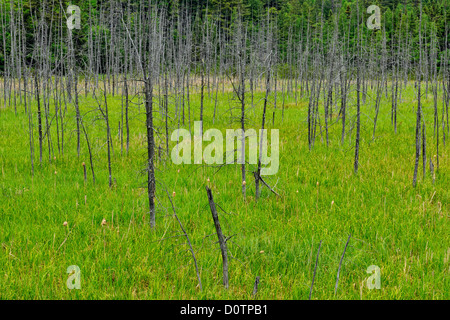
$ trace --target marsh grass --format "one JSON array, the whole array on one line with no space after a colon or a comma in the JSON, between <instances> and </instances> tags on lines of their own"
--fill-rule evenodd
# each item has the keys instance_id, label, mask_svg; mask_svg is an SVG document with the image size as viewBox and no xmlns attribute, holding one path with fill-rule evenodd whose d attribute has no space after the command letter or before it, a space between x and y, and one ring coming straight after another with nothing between
<instances>
[{"instance_id":1,"label":"marsh grass","mask_svg":"<svg viewBox=\"0 0 450 320\"><path fill-rule=\"evenodd\" d=\"M264 187L259 202L254 199L255 186L252 178L247 181L247 200L241 198L240 165L228 165L221 168L198 165L175 165L163 154L156 162L157 200L156 229L150 230L145 184L145 118L143 106L133 105L130 115L130 152L121 154L118 123L121 119L121 96L109 97L110 119L114 150L112 161L113 188L109 188L104 123L94 111L95 99L80 97L80 105L93 150L97 183L93 186L86 144L82 139L80 158L76 154L75 110L70 103L65 120L64 155L58 153L55 124L51 128L53 152L49 163L47 143L44 139L43 162L39 165L36 117L34 113L35 147L35 174L31 176L27 119L23 106L19 106L17 116L11 107L0 112L0 299L251 299L255 276L261 276L257 299L308 299L318 244L323 240L312 299L450 299L450 241L450 182L449 141L445 148L440 140L440 165L434 185L430 174L424 179L420 174L417 187L413 189L415 111L416 101L411 83L399 104L397 135L390 122L390 98L383 97L377 126L376 139L372 139L374 108L369 97L363 107L359 175L353 175L354 136L353 123L355 118L352 93L345 144L340 144L341 122L333 115L328 149L319 131L313 150L308 151L306 119L308 100L305 96L296 103L292 97L287 97L284 118L281 123L281 102L277 108L274 128L270 117L266 127L280 129L280 166L278 174L265 178L282 196L277 197ZM221 258L204 184L212 189L216 203L226 211L219 214L225 235L232 236L228 244L231 257L229 270L230 288L226 290L222 287ZM238 128L238 110L228 110L238 103L232 100L232 93L219 92L218 113L214 126L211 121L215 102L206 95L205 102L204 128ZM191 257L172 212L163 185L173 197L177 213L192 241L198 261L203 287L200 291ZM433 137L433 102L431 93L423 102L428 134L428 157L437 151ZM249 106L247 128L260 128L263 92L258 92L253 101L259 101L253 109ZM366 285L367 269L372 264L381 268L381 290L369 290ZM81 290L68 290L66 268L77 264L81 270ZM352 236L342 264L337 295L334 290L339 261L349 234ZM199 95L191 94L191 121L199 117ZM164 130L158 130L158 145L164 146ZM82 162L86 163L88 173L85 185ZM155 112L157 127L163 124L159 113ZM174 120L169 132L178 126ZM50 116L55 111L51 104Z\"/></svg>"}]
</instances>

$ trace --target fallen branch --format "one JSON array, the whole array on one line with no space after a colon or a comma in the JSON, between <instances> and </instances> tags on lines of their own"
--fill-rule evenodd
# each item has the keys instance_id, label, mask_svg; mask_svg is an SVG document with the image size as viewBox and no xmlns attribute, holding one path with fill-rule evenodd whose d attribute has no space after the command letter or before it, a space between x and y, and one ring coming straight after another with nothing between
<instances>
[{"instance_id":1,"label":"fallen branch","mask_svg":"<svg viewBox=\"0 0 450 320\"><path fill-rule=\"evenodd\" d=\"M264 185L272 192L276 195L279 196L280 196L277 192L272 189L264 180L261 175L257 174L257 172L253 172L255 177L255 179L257 179L261 180Z\"/></svg>"},{"instance_id":2,"label":"fallen branch","mask_svg":"<svg viewBox=\"0 0 450 320\"><path fill-rule=\"evenodd\" d=\"M255 296L257 294L259 282L260 281L260 277L258 275L255 280L254 287L252 295Z\"/></svg>"},{"instance_id":3,"label":"fallen branch","mask_svg":"<svg viewBox=\"0 0 450 320\"><path fill-rule=\"evenodd\" d=\"M166 188L163 186L166 192L172 207L173 212L175 217L178 222L180 227L186 238L189 246L189 250L191 253L195 266L198 281L200 289L202 291L202 287L200 275L198 268L197 262L193 248L190 240L189 237L182 224L176 213L172 200Z\"/></svg>"},{"instance_id":4,"label":"fallen branch","mask_svg":"<svg viewBox=\"0 0 450 320\"><path fill-rule=\"evenodd\" d=\"M338 287L339 276L343 259L346 251L347 247L348 246L351 235L349 235L348 238L347 242L344 249L343 253L341 257L339 267L338 269L336 282L335 287L335 295L336 295Z\"/></svg>"},{"instance_id":5,"label":"fallen branch","mask_svg":"<svg viewBox=\"0 0 450 320\"><path fill-rule=\"evenodd\" d=\"M56 251L60 251L58 250L65 244L68 239L69 235L71 234L75 227L75 224L68 233L66 237L62 243L60 245Z\"/></svg>"},{"instance_id":6,"label":"fallen branch","mask_svg":"<svg viewBox=\"0 0 450 320\"><path fill-rule=\"evenodd\" d=\"M317 253L315 266L312 282L310 290L309 299L310 301L311 299L311 298L314 282L316 274L317 267L318 263L319 256L321 245L322 239L319 244L318 252Z\"/></svg>"},{"instance_id":7,"label":"fallen branch","mask_svg":"<svg viewBox=\"0 0 450 320\"><path fill-rule=\"evenodd\" d=\"M216 230L222 254L223 264L223 284L227 290L229 286L228 279L228 261L227 248L226 241L221 229L215 204L213 200L211 189L207 185L206 188L209 203Z\"/></svg>"}]
</instances>

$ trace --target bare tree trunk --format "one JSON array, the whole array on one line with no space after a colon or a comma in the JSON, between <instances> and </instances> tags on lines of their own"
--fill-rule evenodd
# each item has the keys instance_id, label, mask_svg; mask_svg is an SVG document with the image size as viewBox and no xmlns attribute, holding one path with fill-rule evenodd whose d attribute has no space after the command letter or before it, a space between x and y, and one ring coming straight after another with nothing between
<instances>
[{"instance_id":1,"label":"bare tree trunk","mask_svg":"<svg viewBox=\"0 0 450 320\"><path fill-rule=\"evenodd\" d=\"M245 179L246 181L245 162L245 50L246 43L245 42L244 28L242 25L242 21L240 16L240 31L241 41L239 53L240 55L239 61L240 65L241 94L241 117L242 141L241 139L242 157L243 157L241 166L242 180L242 193L245 200L246 196L246 184Z\"/></svg>"},{"instance_id":2,"label":"bare tree trunk","mask_svg":"<svg viewBox=\"0 0 450 320\"><path fill-rule=\"evenodd\" d=\"M361 67L360 54L360 49L361 51L360 44L359 15L359 4L357 0L357 12L358 10L357 19L357 23L358 27L357 30L358 35L357 36L357 73L357 87L356 91L357 95L357 117L356 124L357 128L356 135L355 156L354 165L354 171L356 175L358 173L359 163L359 156L360 134L360 111L361 113L360 106L360 90L361 86L360 81L360 71Z\"/></svg>"},{"instance_id":3,"label":"bare tree trunk","mask_svg":"<svg viewBox=\"0 0 450 320\"><path fill-rule=\"evenodd\" d=\"M39 82L37 73L40 71L36 69L35 74L35 90L37 105L38 124L39 140L39 147L40 163L42 163L42 144L43 136L42 129L42 125L41 110L40 97Z\"/></svg>"},{"instance_id":4,"label":"bare tree trunk","mask_svg":"<svg viewBox=\"0 0 450 320\"><path fill-rule=\"evenodd\" d=\"M107 101L106 80L104 76L103 78L104 93L105 111L104 116L106 124L107 134L107 139L108 157L108 161L109 181L109 187L112 187L112 178L111 157L111 135L110 131L109 118Z\"/></svg>"},{"instance_id":5,"label":"bare tree trunk","mask_svg":"<svg viewBox=\"0 0 450 320\"><path fill-rule=\"evenodd\" d=\"M95 184L95 176L93 162L91 147L89 141L87 132L82 120L81 118L80 120L80 124L82 127L85 137L88 149L90 161L91 170L93 179L93 184Z\"/></svg>"},{"instance_id":6,"label":"bare tree trunk","mask_svg":"<svg viewBox=\"0 0 450 320\"><path fill-rule=\"evenodd\" d=\"M261 131L260 135L259 148L258 167L255 173L255 196L256 200L258 200L260 196L261 192L260 185L261 175L260 177L261 171L262 152L263 144L263 135L265 123L266 112L268 99L270 91L270 80L271 66L271 62L269 59L268 66L268 67L266 71L266 92L264 102L264 106L262 118L262 122Z\"/></svg>"},{"instance_id":7,"label":"bare tree trunk","mask_svg":"<svg viewBox=\"0 0 450 320\"><path fill-rule=\"evenodd\" d=\"M34 175L34 151L33 130L32 112L31 103L29 107L27 107L27 94L28 96L27 87L27 74L26 65L24 64L25 69L24 74L24 88L25 92L24 97L25 110L27 111L28 115L28 121L29 137L30 151L31 171L33 177Z\"/></svg>"},{"instance_id":8,"label":"bare tree trunk","mask_svg":"<svg viewBox=\"0 0 450 320\"><path fill-rule=\"evenodd\" d=\"M417 181L417 176L419 163L420 153L420 130L422 110L421 109L421 90L422 68L422 33L421 35L422 29L422 1L420 1L420 5L419 36L419 65L417 66L418 72L417 70L418 92L418 105L417 109L416 128L416 151L415 164L413 180L413 187L416 187Z\"/></svg>"},{"instance_id":9,"label":"bare tree trunk","mask_svg":"<svg viewBox=\"0 0 450 320\"><path fill-rule=\"evenodd\" d=\"M155 185L154 160L154 154L155 144L153 132L153 87L151 75L145 80L145 95L146 117L147 139L147 154L148 158L147 169L148 175L147 186L149 203L150 217L150 225L152 228L155 227Z\"/></svg>"},{"instance_id":10,"label":"bare tree trunk","mask_svg":"<svg viewBox=\"0 0 450 320\"><path fill-rule=\"evenodd\" d=\"M219 242L222 255L223 263L223 284L227 290L229 286L228 275L228 259L226 239L222 232L218 217L218 215L212 194L211 189L206 186L207 196L208 194L208 199L214 222Z\"/></svg>"}]
</instances>

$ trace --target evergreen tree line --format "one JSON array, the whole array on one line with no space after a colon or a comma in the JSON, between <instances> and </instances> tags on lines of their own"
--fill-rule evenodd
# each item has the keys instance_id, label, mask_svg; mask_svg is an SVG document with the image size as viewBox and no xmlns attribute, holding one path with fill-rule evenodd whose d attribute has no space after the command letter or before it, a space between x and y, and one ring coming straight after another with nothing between
<instances>
[{"instance_id":1,"label":"evergreen tree line","mask_svg":"<svg viewBox=\"0 0 450 320\"><path fill-rule=\"evenodd\" d=\"M88 63L90 46L95 45L101 57L96 63L100 63L98 72L105 73L110 66L108 52L111 53L111 46L116 43L123 45L126 32L122 19L129 24L131 35L137 39L145 35L139 34L145 27L144 14L151 11L151 6L157 6L166 12L167 19L173 25L164 35L176 43L179 37L186 40L183 30L188 19L192 30L202 30L206 24L210 34L209 49L220 50L220 44L215 38L220 35L220 40L229 43L233 37L237 15L241 16L250 34L258 34L262 25L268 21L274 24L273 35L276 42L278 58L285 63L290 59L291 64L303 58L298 46L304 44L307 37L314 36L310 40L310 45L320 45L327 54L330 50L330 40L334 35L334 30L338 28L338 37L347 40L351 51L357 38L357 18L362 29L361 43L386 42L387 52L398 50L398 38L411 40L410 56L406 57L411 62L418 59L419 27L419 0L234 0L149 0L78 1L56 0L2 0L0 7L1 26L0 55L0 71L2 76L18 74L21 62L33 68L40 52L35 52L36 47L42 44L36 36L37 31L48 40L50 62L58 69L63 66L58 61L61 52L64 57L71 50L67 40L70 34L75 57L75 65L83 70ZM438 70L441 66L442 58L448 48L446 42L450 12L450 0L422 0L422 26L426 31L423 35L424 44L429 47L434 36L436 39ZM66 26L66 20L71 15L65 11L71 3L81 8L81 30L73 29L71 33ZM371 14L365 11L373 3L381 8L381 30L370 30L364 25ZM198 33L191 38L193 49L203 45L203 39ZM125 49L119 46L115 51L116 57L123 66L125 57ZM192 63L201 60L201 50L192 50ZM390 59L387 66L391 69L394 60ZM219 63L216 59L210 63Z\"/></svg>"}]
</instances>

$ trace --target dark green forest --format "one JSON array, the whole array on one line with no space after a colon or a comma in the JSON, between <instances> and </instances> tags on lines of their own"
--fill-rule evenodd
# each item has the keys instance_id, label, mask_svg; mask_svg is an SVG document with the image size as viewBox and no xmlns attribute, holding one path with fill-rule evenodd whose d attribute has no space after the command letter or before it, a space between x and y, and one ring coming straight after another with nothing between
<instances>
[{"instance_id":1,"label":"dark green forest","mask_svg":"<svg viewBox=\"0 0 450 320\"><path fill-rule=\"evenodd\" d=\"M232 39L236 19L238 15L244 20L249 32L257 33L263 22L274 24L272 30L277 46L278 58L287 60L288 49L293 49L293 45L309 38L314 44L322 47L326 52L335 28L339 29L339 36L347 37L350 50L355 46L358 22L362 27L371 14L366 12L367 6L375 4L381 8L381 30L364 30L362 36L364 41L368 42L385 40L388 53L398 48L398 40L409 38L412 43L410 60L418 59L418 42L419 0L257 0L215 0L207 1L191 0L157 1L129 0L111 1L21 0L2 0L0 8L1 23L0 44L0 70L3 75L8 65L15 65L13 57L19 50L25 57L20 63L26 63L32 68L35 63L37 42L36 33L41 28L45 28L45 37L50 43L50 57L53 62L57 61L56 51L60 49L66 54L68 50L67 41L59 41L68 37L68 29L64 27L68 16L66 9L71 3L81 8L81 29L73 32L72 37L77 64L81 68L87 63L89 43L99 45L100 54L107 54L109 45L106 37L125 33L125 29L120 26L122 18L133 26L131 31L134 37L138 37L146 23L143 19L143 12L148 12L155 6L166 11L169 20L174 32L170 35L175 43L178 36L185 37L178 27L183 25L186 19L190 19L194 33L193 48L202 47L204 39L198 36L208 22L215 34L221 34L222 39ZM446 49L446 45L450 12L450 0L422 0L423 40L429 47L433 36L437 38L438 60L438 68L440 68L442 54ZM200 61L200 50L193 50L193 61ZM300 58L298 51L294 50L290 59L294 61ZM100 72L106 72L106 59L102 59Z\"/></svg>"}]
</instances>

